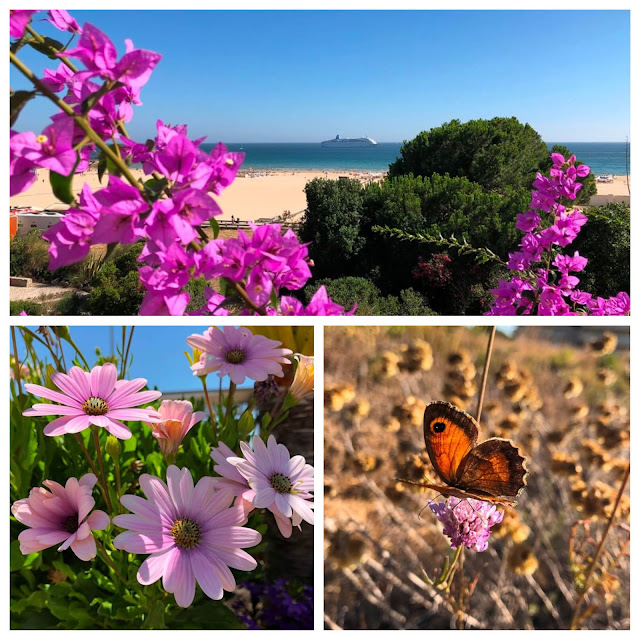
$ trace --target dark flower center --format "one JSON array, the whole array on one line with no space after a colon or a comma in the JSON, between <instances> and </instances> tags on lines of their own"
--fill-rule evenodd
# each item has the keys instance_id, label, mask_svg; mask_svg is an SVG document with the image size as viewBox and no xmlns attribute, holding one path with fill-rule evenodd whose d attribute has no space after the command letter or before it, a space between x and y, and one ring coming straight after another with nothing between
<instances>
[{"instance_id":1,"label":"dark flower center","mask_svg":"<svg viewBox=\"0 0 640 640\"><path fill-rule=\"evenodd\" d=\"M269 481L273 489L282 494L285 493L291 493L292 485L290 478L281 473L275 473L270 476Z\"/></svg>"},{"instance_id":2,"label":"dark flower center","mask_svg":"<svg viewBox=\"0 0 640 640\"><path fill-rule=\"evenodd\" d=\"M234 349L227 352L226 357L227 362L234 364L239 364L243 363L246 359L246 354L242 350L238 349Z\"/></svg>"},{"instance_id":3,"label":"dark flower center","mask_svg":"<svg viewBox=\"0 0 640 640\"><path fill-rule=\"evenodd\" d=\"M79 526L78 519L77 515L73 515L68 517L63 521L62 526L65 531L72 534L78 530Z\"/></svg>"},{"instance_id":4,"label":"dark flower center","mask_svg":"<svg viewBox=\"0 0 640 640\"><path fill-rule=\"evenodd\" d=\"M107 402L101 398L92 396L90 397L83 403L82 408L85 414L90 415L96 416L101 415L108 413L109 409Z\"/></svg>"},{"instance_id":5,"label":"dark flower center","mask_svg":"<svg viewBox=\"0 0 640 640\"><path fill-rule=\"evenodd\" d=\"M199 524L193 520L186 518L182 518L175 521L171 529L171 534L176 544L185 549L190 549L198 545L201 538L201 530Z\"/></svg>"}]
</instances>

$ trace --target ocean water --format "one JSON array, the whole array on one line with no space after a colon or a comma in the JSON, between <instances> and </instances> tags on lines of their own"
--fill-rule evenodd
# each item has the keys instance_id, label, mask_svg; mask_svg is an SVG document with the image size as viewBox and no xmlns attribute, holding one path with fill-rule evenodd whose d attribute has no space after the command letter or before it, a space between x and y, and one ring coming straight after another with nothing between
<instances>
[{"instance_id":1,"label":"ocean water","mask_svg":"<svg viewBox=\"0 0 640 640\"><path fill-rule=\"evenodd\" d=\"M346 149L326 148L317 143L242 143L226 144L231 151L244 151L246 155L243 168L248 169L335 170L386 171L388 166L398 157L402 142L383 142L371 147ZM578 159L591 167L593 172L620 175L625 175L625 143L553 143L547 143L550 149L554 144L563 144L576 154ZM206 151L212 149L214 145L205 143L201 147Z\"/></svg>"}]
</instances>

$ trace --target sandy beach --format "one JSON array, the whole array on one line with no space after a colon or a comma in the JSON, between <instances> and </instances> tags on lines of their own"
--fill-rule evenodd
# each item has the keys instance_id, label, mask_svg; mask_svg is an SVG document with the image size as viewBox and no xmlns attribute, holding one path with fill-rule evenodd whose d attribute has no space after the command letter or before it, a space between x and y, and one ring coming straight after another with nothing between
<instances>
[{"instance_id":1,"label":"sandy beach","mask_svg":"<svg viewBox=\"0 0 640 640\"><path fill-rule=\"evenodd\" d=\"M217 198L224 214L218 219L231 222L231 216L244 221L256 221L263 218L270 219L280 216L286 211L291 212L290 220L297 221L306 207L304 187L311 180L317 177L335 179L341 176L358 177L363 182L378 178L380 174L352 171L312 171L256 170L251 174L247 173L244 177L237 177L233 184ZM39 169L37 180L28 191L10 198L10 206L27 206L39 208L47 208L57 204L50 187L47 172ZM593 197L590 204L601 204L614 201L629 201L629 194L626 177L617 176L612 183L597 183L598 195ZM89 171L84 174L75 176L73 187L74 193L79 193L85 181L95 190L106 184L106 178L101 186L96 172ZM145 177L141 170L134 170L136 176Z\"/></svg>"},{"instance_id":2,"label":"sandy beach","mask_svg":"<svg viewBox=\"0 0 640 640\"><path fill-rule=\"evenodd\" d=\"M237 177L232 185L216 198L223 211L223 215L218 219L231 222L231 216L242 221L256 221L262 218L272 219L289 210L293 221L297 220L306 207L305 184L316 177L334 179L342 176L360 178L363 183L382 174L353 171L312 171L256 170L251 174ZM58 204L48 181L48 172L38 169L38 178L29 190L10 198L10 206L26 206L40 208L47 208ZM73 178L73 193L79 193L86 181L93 191L107 185L106 177L100 184L96 171L88 171ZM143 170L133 170L134 176L144 178Z\"/></svg>"}]
</instances>

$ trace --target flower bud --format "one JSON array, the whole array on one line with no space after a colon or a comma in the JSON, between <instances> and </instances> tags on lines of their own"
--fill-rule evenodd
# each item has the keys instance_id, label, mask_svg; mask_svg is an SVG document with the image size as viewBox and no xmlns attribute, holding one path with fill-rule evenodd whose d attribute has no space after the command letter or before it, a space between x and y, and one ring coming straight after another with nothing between
<instances>
[{"instance_id":1,"label":"flower bud","mask_svg":"<svg viewBox=\"0 0 640 640\"><path fill-rule=\"evenodd\" d=\"M118 439L110 434L107 438L105 449L107 453L111 456L112 459L117 460L120 455L122 451L122 447Z\"/></svg>"}]
</instances>

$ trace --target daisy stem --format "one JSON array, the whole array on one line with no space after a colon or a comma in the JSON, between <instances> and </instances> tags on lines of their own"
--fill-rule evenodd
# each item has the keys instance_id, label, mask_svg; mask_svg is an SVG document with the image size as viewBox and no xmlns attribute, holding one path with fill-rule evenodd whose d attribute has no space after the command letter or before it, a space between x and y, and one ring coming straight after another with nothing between
<instances>
[{"instance_id":1,"label":"daisy stem","mask_svg":"<svg viewBox=\"0 0 640 640\"><path fill-rule=\"evenodd\" d=\"M213 446L216 447L218 446L218 442L217 427L206 383L206 376L200 376L201 382L202 382L205 399L209 412L213 433Z\"/></svg>"},{"instance_id":2,"label":"daisy stem","mask_svg":"<svg viewBox=\"0 0 640 640\"><path fill-rule=\"evenodd\" d=\"M102 453L100 446L98 428L96 425L92 425L92 429L93 433L94 443L100 467L102 482L104 488L105 498L109 512L112 513L113 510L110 497L104 469L104 463Z\"/></svg>"},{"instance_id":3,"label":"daisy stem","mask_svg":"<svg viewBox=\"0 0 640 640\"><path fill-rule=\"evenodd\" d=\"M107 497L103 486L100 480L100 475L79 433L75 433L74 435L85 455L93 473L99 481L98 486L101 492L106 503L108 503Z\"/></svg>"},{"instance_id":4,"label":"daisy stem","mask_svg":"<svg viewBox=\"0 0 640 640\"><path fill-rule=\"evenodd\" d=\"M117 495L119 506L119 510L121 514L125 511L120 501L121 495L121 479L120 464L118 458L113 458L114 463L115 467L115 475L116 481Z\"/></svg>"},{"instance_id":5,"label":"daisy stem","mask_svg":"<svg viewBox=\"0 0 640 640\"><path fill-rule=\"evenodd\" d=\"M121 373L120 377L124 379L127 369L127 363L129 355L132 340L135 327L130 327L130 332L127 344L125 350L124 345L124 340L126 333L126 327L123 327L123 359L121 365Z\"/></svg>"},{"instance_id":6,"label":"daisy stem","mask_svg":"<svg viewBox=\"0 0 640 640\"><path fill-rule=\"evenodd\" d=\"M235 393L236 385L234 382L230 381L229 391L228 391L226 408L225 413L225 422L224 424L226 430L228 427L232 406Z\"/></svg>"},{"instance_id":7,"label":"daisy stem","mask_svg":"<svg viewBox=\"0 0 640 640\"><path fill-rule=\"evenodd\" d=\"M14 362L13 367L15 380L18 390L18 394L21 399L23 395L21 385L20 364L18 354L16 335L16 331L14 325L11 328L11 336L13 345L14 357Z\"/></svg>"},{"instance_id":8,"label":"daisy stem","mask_svg":"<svg viewBox=\"0 0 640 640\"><path fill-rule=\"evenodd\" d=\"M127 584L127 582L113 561L100 541L97 539L95 540L98 551L101 553L101 556L105 561L108 565L114 572L123 584Z\"/></svg>"}]
</instances>

